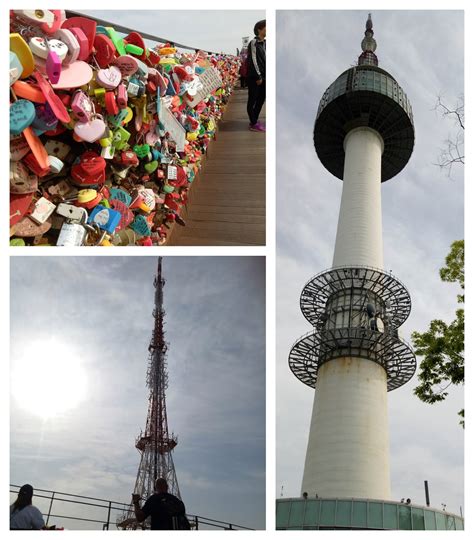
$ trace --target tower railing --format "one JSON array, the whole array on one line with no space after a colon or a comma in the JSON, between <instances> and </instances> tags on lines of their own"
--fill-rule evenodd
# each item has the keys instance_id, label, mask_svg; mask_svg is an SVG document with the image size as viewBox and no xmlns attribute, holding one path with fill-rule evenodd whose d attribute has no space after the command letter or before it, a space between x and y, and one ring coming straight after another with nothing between
<instances>
[{"instance_id":1,"label":"tower railing","mask_svg":"<svg viewBox=\"0 0 474 540\"><path fill-rule=\"evenodd\" d=\"M130 503L126 503L105 499L56 491L47 490L35 488L34 493L34 498L47 500L49 503L47 512L42 512L46 525L51 526L50 519L68 520L70 522L79 522L83 524L95 525L97 529L108 530L113 526L114 530L116 527L115 515L122 514L130 507ZM203 527L207 528L225 530L254 530L254 529L228 522L197 515L187 514L192 530L198 530ZM80 506L82 510L86 509L92 511L93 508L101 509L103 516L87 517L78 514L72 515L68 513L68 515L53 513L53 507L54 503L72 504ZM10 483L10 494L17 494L21 486Z\"/></svg>"}]
</instances>

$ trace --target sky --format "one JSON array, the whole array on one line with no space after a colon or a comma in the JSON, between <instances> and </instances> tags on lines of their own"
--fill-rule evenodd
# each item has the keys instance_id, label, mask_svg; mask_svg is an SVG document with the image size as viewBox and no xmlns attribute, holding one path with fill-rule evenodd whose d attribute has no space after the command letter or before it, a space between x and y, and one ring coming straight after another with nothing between
<instances>
[{"instance_id":1,"label":"sky","mask_svg":"<svg viewBox=\"0 0 474 540\"><path fill-rule=\"evenodd\" d=\"M265 10L179 10L174 11L168 10L81 10L81 12L114 23L120 24L138 32L142 31L158 37L192 47L215 52L223 52L229 54L236 54L236 48L241 48L243 36L253 38L253 29L256 22L265 18Z\"/></svg>"},{"instance_id":2,"label":"sky","mask_svg":"<svg viewBox=\"0 0 474 540\"><path fill-rule=\"evenodd\" d=\"M126 502L130 502L139 462L139 454L133 445L146 421L148 395L145 380L153 318L153 281L157 264L157 257L11 257L11 411L10 484L32 483L33 487ZM188 513L260 529L265 527L265 262L263 257L163 257L166 338L169 343L167 404L169 429L179 437L173 456L182 497ZM81 386L85 388L76 406L44 419L38 415L53 394L68 404ZM105 519L103 510L99 510L55 503L53 513ZM54 518L51 522L72 529L86 526ZM34 504L47 513L48 501L36 497ZM30 397L38 394L35 404Z\"/></svg>"},{"instance_id":3,"label":"sky","mask_svg":"<svg viewBox=\"0 0 474 540\"><path fill-rule=\"evenodd\" d=\"M279 11L277 15L277 83L277 334L276 399L277 421L276 494L286 497L299 496L314 392L293 376L288 367L288 355L293 343L311 328L299 310L299 297L304 284L314 275L331 267L342 187L342 183L322 167L313 146L313 128L319 101L326 88L345 70L356 63L367 17L367 11ZM450 178L435 165L445 140L456 133L456 126L433 110L439 93L447 105L454 105L464 86L463 14L459 11L372 11L379 66L391 73L407 93L413 108L416 142L410 162L398 176L382 184L382 194L385 267L405 284L412 297L412 313L399 332L407 341L414 330L425 331L433 318L441 318L448 322L455 318L457 286L440 282L438 273L453 241L464 237L463 167L453 168ZM389 406L392 500L410 497L415 504L424 504L424 479L429 481L432 507L440 508L444 502L448 511L459 513L460 506L464 507L463 430L458 424L457 412L463 407L463 388L450 388L449 400L436 405L425 404L412 394L417 382L416 374L409 384L388 394Z\"/></svg>"}]
</instances>

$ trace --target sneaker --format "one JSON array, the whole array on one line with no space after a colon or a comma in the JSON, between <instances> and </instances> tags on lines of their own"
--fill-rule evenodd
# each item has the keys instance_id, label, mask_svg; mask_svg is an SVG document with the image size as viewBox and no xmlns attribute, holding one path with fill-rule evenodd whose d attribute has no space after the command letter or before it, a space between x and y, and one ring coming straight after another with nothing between
<instances>
[{"instance_id":1,"label":"sneaker","mask_svg":"<svg viewBox=\"0 0 474 540\"><path fill-rule=\"evenodd\" d=\"M249 130L252 131L260 132L264 132L266 131L264 126L262 126L258 121L255 125L249 124Z\"/></svg>"}]
</instances>

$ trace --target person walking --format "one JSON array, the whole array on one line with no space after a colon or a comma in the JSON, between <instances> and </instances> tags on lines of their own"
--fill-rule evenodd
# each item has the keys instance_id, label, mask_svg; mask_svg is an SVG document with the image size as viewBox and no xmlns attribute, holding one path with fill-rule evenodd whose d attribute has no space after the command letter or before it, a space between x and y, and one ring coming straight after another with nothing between
<instances>
[{"instance_id":1,"label":"person walking","mask_svg":"<svg viewBox=\"0 0 474 540\"><path fill-rule=\"evenodd\" d=\"M147 499L142 509L139 504L140 494L132 494L132 501L134 505L135 516L138 522L142 522L151 515L151 530L157 530L190 529L190 525L186 517L185 505L180 499L168 492L168 486L167 481L163 478L158 478L155 482L155 493Z\"/></svg>"},{"instance_id":2,"label":"person walking","mask_svg":"<svg viewBox=\"0 0 474 540\"><path fill-rule=\"evenodd\" d=\"M256 23L254 29L255 38L250 41L248 48L248 71L247 76L248 94L247 111L249 118L249 130L253 131L266 132L265 127L258 119L266 97L266 75L265 71L266 57L266 44L265 40L266 34L266 20L261 20Z\"/></svg>"},{"instance_id":3,"label":"person walking","mask_svg":"<svg viewBox=\"0 0 474 540\"><path fill-rule=\"evenodd\" d=\"M36 530L45 529L45 523L42 514L38 508L32 505L33 488L30 484L25 484L20 489L16 500L10 507L10 530Z\"/></svg>"}]
</instances>

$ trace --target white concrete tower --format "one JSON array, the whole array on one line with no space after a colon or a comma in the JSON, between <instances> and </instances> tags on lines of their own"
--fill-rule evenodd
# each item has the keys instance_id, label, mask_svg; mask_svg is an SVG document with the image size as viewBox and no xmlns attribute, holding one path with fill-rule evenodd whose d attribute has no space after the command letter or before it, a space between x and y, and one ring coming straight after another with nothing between
<instances>
[{"instance_id":1,"label":"white concrete tower","mask_svg":"<svg viewBox=\"0 0 474 540\"><path fill-rule=\"evenodd\" d=\"M390 74L379 68L371 18L369 13L358 65L347 70L325 91L319 106L314 131L315 148L322 163L333 174L344 181L332 268L313 277L304 287L301 297L301 310L314 329L295 343L289 357L290 368L301 381L316 389L301 492L313 497L334 498L391 499L387 402L387 392L406 383L415 373L416 361L411 349L398 335L398 328L408 317L411 307L410 296L400 281L383 270L381 183L395 176L408 163L414 144L414 129L411 107L406 95Z\"/></svg>"}]
</instances>

